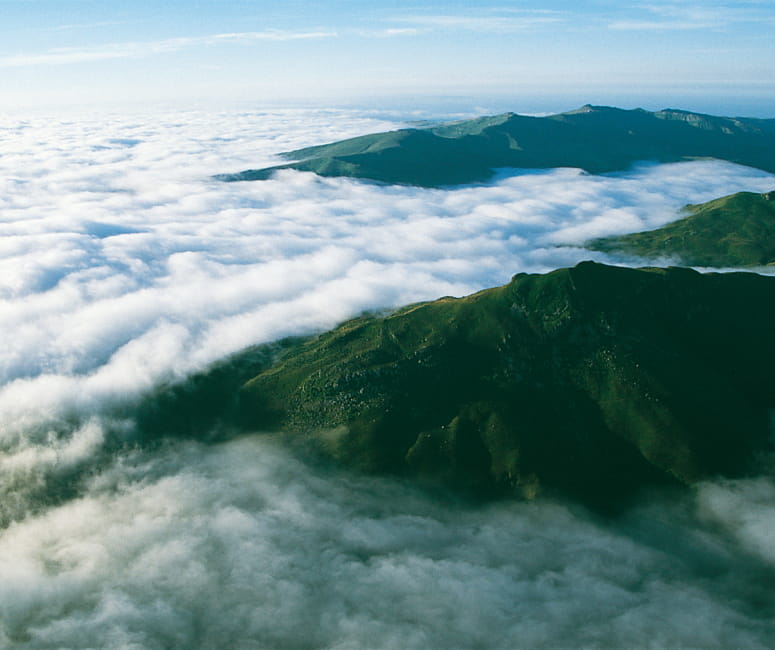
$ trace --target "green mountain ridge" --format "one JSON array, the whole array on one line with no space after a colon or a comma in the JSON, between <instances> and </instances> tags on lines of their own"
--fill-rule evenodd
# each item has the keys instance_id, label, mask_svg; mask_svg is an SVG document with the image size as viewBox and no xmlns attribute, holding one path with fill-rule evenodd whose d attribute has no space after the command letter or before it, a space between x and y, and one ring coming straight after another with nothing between
<instances>
[{"instance_id":1,"label":"green mountain ridge","mask_svg":"<svg viewBox=\"0 0 775 650\"><path fill-rule=\"evenodd\" d=\"M587 248L604 252L626 254L646 258L665 258L677 260L691 266L724 267L763 266L775 264L775 192L760 194L748 192L741 192L696 205L688 205L685 209L687 216L654 230L626 235L595 239L585 244Z\"/></svg>"},{"instance_id":2,"label":"green mountain ridge","mask_svg":"<svg viewBox=\"0 0 775 650\"><path fill-rule=\"evenodd\" d=\"M267 168L215 176L222 181L264 180L280 169L311 171L323 176L345 176L389 183L435 187L488 181L496 168L540 168L577 167L594 174L623 170L638 161L674 162L700 158L716 158L775 172L775 119L717 117L673 109L651 112L640 109L629 110L588 105L574 111L543 117L533 117L510 113L449 123L422 129L405 129L362 136L328 144L305 148L281 154L294 162Z\"/></svg>"},{"instance_id":3,"label":"green mountain ridge","mask_svg":"<svg viewBox=\"0 0 775 650\"><path fill-rule=\"evenodd\" d=\"M770 413L775 406L775 336L775 278L746 273L700 274L690 269L629 269L587 262L543 275L518 274L509 284L461 298L448 298L406 307L386 317L362 316L316 337L288 342L273 362L252 350L255 366L238 358L215 380L199 380L210 392L205 396L190 386L173 388L147 408L146 427L168 430L175 417L207 427L216 420L201 417L202 403L220 410L224 425L244 431L282 431L293 440L307 440L341 463L368 472L390 473L438 483L485 497L555 492L601 508L617 507L645 486L689 484L718 475L739 476L751 471L757 452L769 449ZM192 404L200 408L191 419Z\"/></svg>"}]
</instances>

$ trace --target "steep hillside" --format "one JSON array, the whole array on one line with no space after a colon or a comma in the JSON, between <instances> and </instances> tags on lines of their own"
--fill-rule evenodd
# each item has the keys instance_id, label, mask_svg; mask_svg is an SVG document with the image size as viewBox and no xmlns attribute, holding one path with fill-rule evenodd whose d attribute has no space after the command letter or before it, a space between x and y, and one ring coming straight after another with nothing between
<instances>
[{"instance_id":1,"label":"steep hillside","mask_svg":"<svg viewBox=\"0 0 775 650\"><path fill-rule=\"evenodd\" d=\"M763 194L742 192L697 205L690 205L686 207L687 216L656 230L593 240L585 245L590 249L608 252L624 253L647 258L672 258L688 265L725 267L756 266L775 264L775 192Z\"/></svg>"},{"instance_id":2,"label":"steep hillside","mask_svg":"<svg viewBox=\"0 0 775 650\"><path fill-rule=\"evenodd\" d=\"M485 495L535 493L548 488L597 505L613 505L646 484L687 484L717 474L736 475L747 471L755 451L766 447L770 424L768 409L775 408L775 336L775 279L752 274L700 274L688 269L624 269L587 262L545 275L518 275L507 285L459 299L448 298L407 307L385 318L364 316L289 349L271 368L264 369L242 387L239 406L242 427L315 436L326 451L346 463L368 471L389 472L436 480Z\"/></svg>"}]
</instances>

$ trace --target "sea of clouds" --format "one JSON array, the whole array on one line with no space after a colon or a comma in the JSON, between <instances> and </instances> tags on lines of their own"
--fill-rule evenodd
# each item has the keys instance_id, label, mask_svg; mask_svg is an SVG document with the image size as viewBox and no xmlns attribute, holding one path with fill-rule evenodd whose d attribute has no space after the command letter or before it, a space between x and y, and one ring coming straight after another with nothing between
<instances>
[{"instance_id":1,"label":"sea of clouds","mask_svg":"<svg viewBox=\"0 0 775 650\"><path fill-rule=\"evenodd\" d=\"M276 109L0 117L0 545L0 645L147 647L666 645L767 647L774 643L775 485L768 479L702 485L678 504L655 500L617 523L598 521L582 511L559 503L512 504L480 509L447 503L387 480L358 478L304 461L269 437L248 438L221 445L174 444L155 450L116 451L112 437L123 431L131 442L132 407L157 385L181 379L248 345L319 331L361 312L504 284L515 272L542 272L588 259L626 263L582 249L587 238L657 227L675 218L681 206L741 190L772 191L775 175L722 162L640 165L621 173L595 177L573 169L498 173L494 183L438 190L380 185L285 170L266 182L225 184L211 175L274 164L278 152L402 125L358 111Z\"/></svg>"}]
</instances>

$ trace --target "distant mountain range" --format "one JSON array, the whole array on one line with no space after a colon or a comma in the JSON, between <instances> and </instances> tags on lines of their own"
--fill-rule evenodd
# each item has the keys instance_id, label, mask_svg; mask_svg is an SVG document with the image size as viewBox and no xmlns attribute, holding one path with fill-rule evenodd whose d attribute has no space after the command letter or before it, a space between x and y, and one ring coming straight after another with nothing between
<instances>
[{"instance_id":1,"label":"distant mountain range","mask_svg":"<svg viewBox=\"0 0 775 650\"><path fill-rule=\"evenodd\" d=\"M656 230L592 240L586 244L586 248L613 253L622 253L646 258L669 259L679 263L696 266L731 267L775 265L775 191L764 194L741 192L698 205L690 205L685 208L687 216Z\"/></svg>"},{"instance_id":2,"label":"distant mountain range","mask_svg":"<svg viewBox=\"0 0 775 650\"><path fill-rule=\"evenodd\" d=\"M734 118L713 116L672 109L651 112L640 109L631 110L587 105L575 111L543 117L524 116L511 113L444 124L428 128L404 129L358 137L330 144L306 148L281 154L294 162L267 168L216 176L223 181L262 180L281 168L311 171L323 176L344 176L391 183L435 187L488 181L496 168L538 168L577 167L594 174L625 169L636 161L675 162L700 158L717 158L775 173L775 119Z\"/></svg>"},{"instance_id":3,"label":"distant mountain range","mask_svg":"<svg viewBox=\"0 0 775 650\"><path fill-rule=\"evenodd\" d=\"M406 307L386 317L361 316L317 337L255 348L186 383L165 389L148 401L139 422L146 435L173 430L200 437L207 430L281 431L293 439L307 441L341 462L366 471L386 472L436 482L485 497L556 492L601 508L615 507L644 486L689 484L715 475L738 476L750 471L756 453L769 448L770 414L775 407L775 338L775 278L751 274L700 274L689 269L628 269L587 262L543 275L518 274L509 284L459 299L449 298Z\"/></svg>"}]
</instances>

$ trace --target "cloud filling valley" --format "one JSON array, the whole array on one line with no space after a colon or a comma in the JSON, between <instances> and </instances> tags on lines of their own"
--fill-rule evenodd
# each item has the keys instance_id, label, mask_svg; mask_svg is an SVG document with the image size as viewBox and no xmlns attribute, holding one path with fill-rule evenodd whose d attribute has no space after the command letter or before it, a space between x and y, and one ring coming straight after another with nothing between
<instances>
[{"instance_id":1,"label":"cloud filling valley","mask_svg":"<svg viewBox=\"0 0 775 650\"><path fill-rule=\"evenodd\" d=\"M622 173L594 176L574 169L501 171L492 183L448 189L423 189L328 178L287 170L262 183L220 183L211 175L277 163L276 152L401 126L401 121L355 110L241 110L0 117L0 397L0 645L147 647L393 647L598 645L770 647L775 641L775 557L772 552L775 486L770 479L705 484L674 504L658 495L617 523L600 521L576 507L549 501L479 507L443 501L391 480L359 477L296 457L272 436L249 437L213 446L178 441L154 450L114 451L107 434L132 429L132 407L157 385L184 378L249 345L321 331L359 313L504 284L517 272L543 272L587 259L633 264L582 248L588 238L645 230L674 220L682 206L742 190L775 190L775 175L719 161L639 165Z\"/></svg>"}]
</instances>

